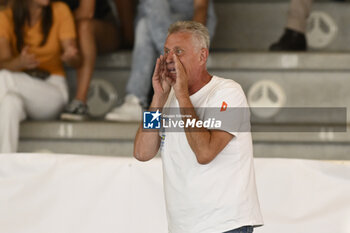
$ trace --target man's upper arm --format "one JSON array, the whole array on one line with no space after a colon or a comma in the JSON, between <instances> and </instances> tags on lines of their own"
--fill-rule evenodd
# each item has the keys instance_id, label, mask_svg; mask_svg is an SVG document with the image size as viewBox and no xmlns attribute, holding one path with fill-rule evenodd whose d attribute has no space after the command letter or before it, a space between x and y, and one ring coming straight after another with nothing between
<instances>
[{"instance_id":1,"label":"man's upper arm","mask_svg":"<svg viewBox=\"0 0 350 233\"><path fill-rule=\"evenodd\" d=\"M232 139L233 139L234 135L229 133L225 131L219 130L209 130L210 134L210 143L209 141L211 151L215 156L223 150Z\"/></svg>"},{"instance_id":2,"label":"man's upper arm","mask_svg":"<svg viewBox=\"0 0 350 233\"><path fill-rule=\"evenodd\" d=\"M216 156L220 151L224 149L229 142L234 138L232 137L237 137L237 133L241 130L246 130L240 126L246 123L247 119L249 122L249 116L242 116L249 108L246 102L245 96L243 91L240 86L230 86L226 88L222 88L218 91L213 92L213 94L209 96L208 108L205 114L204 120L205 119L213 118L222 122L219 128L212 127L208 128L210 135L210 152ZM220 84L223 85L229 85L227 84Z\"/></svg>"}]
</instances>

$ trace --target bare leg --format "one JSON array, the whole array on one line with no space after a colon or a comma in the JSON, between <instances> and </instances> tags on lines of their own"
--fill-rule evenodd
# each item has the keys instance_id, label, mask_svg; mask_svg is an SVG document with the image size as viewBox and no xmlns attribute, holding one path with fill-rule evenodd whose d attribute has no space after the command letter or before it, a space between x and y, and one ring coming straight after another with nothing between
<instances>
[{"instance_id":1,"label":"bare leg","mask_svg":"<svg viewBox=\"0 0 350 233\"><path fill-rule=\"evenodd\" d=\"M94 29L98 53L105 53L112 52L120 48L121 46L121 42L122 42L120 33L118 29L115 24L111 22L101 21L94 21Z\"/></svg>"},{"instance_id":2,"label":"bare leg","mask_svg":"<svg viewBox=\"0 0 350 233\"><path fill-rule=\"evenodd\" d=\"M94 68L96 59L97 52L110 52L120 47L120 41L116 26L113 23L99 20L81 20L77 22L78 28L79 43L82 56L82 66L78 69L77 82L77 88L76 99L86 103L87 94L90 82Z\"/></svg>"},{"instance_id":3,"label":"bare leg","mask_svg":"<svg viewBox=\"0 0 350 233\"><path fill-rule=\"evenodd\" d=\"M120 23L121 21L121 29L123 40L123 46L130 48L132 47L134 40L134 28L135 8L135 1L133 0L114 0L117 7Z\"/></svg>"},{"instance_id":4,"label":"bare leg","mask_svg":"<svg viewBox=\"0 0 350 233\"><path fill-rule=\"evenodd\" d=\"M271 45L269 49L272 51L307 51L307 43L305 35L307 20L311 10L313 0L290 0L290 6L289 4L287 23L285 30L283 34L279 40Z\"/></svg>"},{"instance_id":5,"label":"bare leg","mask_svg":"<svg viewBox=\"0 0 350 233\"><path fill-rule=\"evenodd\" d=\"M307 19L310 13L312 5L312 0L291 0L288 12L287 26L286 27L301 33L305 33L306 27Z\"/></svg>"}]
</instances>

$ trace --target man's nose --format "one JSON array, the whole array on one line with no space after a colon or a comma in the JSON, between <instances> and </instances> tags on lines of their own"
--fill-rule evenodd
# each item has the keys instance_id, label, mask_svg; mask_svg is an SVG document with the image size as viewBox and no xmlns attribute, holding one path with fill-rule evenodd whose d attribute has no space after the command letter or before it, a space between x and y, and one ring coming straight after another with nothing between
<instances>
[{"instance_id":1,"label":"man's nose","mask_svg":"<svg viewBox=\"0 0 350 233\"><path fill-rule=\"evenodd\" d=\"M168 63L173 62L173 54L175 54L171 51L169 51L166 56L166 62Z\"/></svg>"}]
</instances>

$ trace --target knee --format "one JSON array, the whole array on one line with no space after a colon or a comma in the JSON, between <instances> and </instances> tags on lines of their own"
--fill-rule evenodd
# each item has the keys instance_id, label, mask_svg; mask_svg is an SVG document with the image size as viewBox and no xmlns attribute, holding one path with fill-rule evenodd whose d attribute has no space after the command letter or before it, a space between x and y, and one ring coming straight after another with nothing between
<instances>
[{"instance_id":1,"label":"knee","mask_svg":"<svg viewBox=\"0 0 350 233\"><path fill-rule=\"evenodd\" d=\"M151 36L147 26L147 19L145 18L141 18L138 22L136 26L135 35L135 45L145 45L143 44L151 43Z\"/></svg>"},{"instance_id":2,"label":"knee","mask_svg":"<svg viewBox=\"0 0 350 233\"><path fill-rule=\"evenodd\" d=\"M10 72L8 70L4 69L0 70L0 78L2 78L10 75Z\"/></svg>"},{"instance_id":3,"label":"knee","mask_svg":"<svg viewBox=\"0 0 350 233\"><path fill-rule=\"evenodd\" d=\"M23 107L23 103L21 98L17 95L13 94L8 94L6 95L5 95L0 104L0 114L4 117L8 118L10 120L18 120L18 118L22 118Z\"/></svg>"}]
</instances>

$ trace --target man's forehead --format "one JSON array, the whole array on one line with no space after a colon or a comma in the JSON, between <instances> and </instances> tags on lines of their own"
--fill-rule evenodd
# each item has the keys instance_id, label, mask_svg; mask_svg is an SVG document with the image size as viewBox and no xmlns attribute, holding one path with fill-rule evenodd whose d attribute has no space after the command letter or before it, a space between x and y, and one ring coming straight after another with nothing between
<instances>
[{"instance_id":1,"label":"man's forehead","mask_svg":"<svg viewBox=\"0 0 350 233\"><path fill-rule=\"evenodd\" d=\"M168 36L165 42L165 47L171 46L172 47L182 47L189 43L192 43L192 34L188 32L177 32L169 35Z\"/></svg>"}]
</instances>

